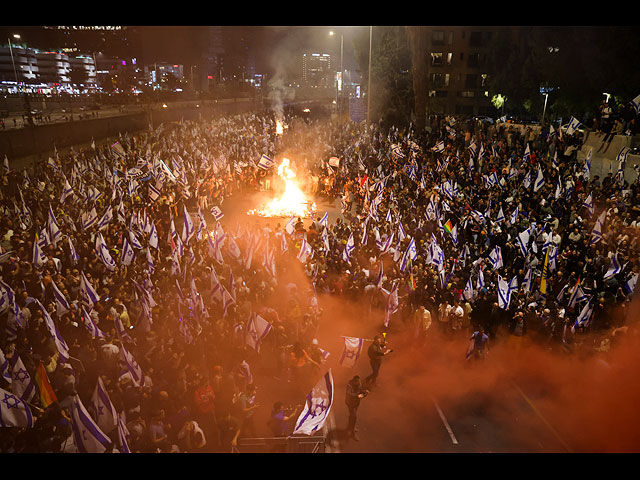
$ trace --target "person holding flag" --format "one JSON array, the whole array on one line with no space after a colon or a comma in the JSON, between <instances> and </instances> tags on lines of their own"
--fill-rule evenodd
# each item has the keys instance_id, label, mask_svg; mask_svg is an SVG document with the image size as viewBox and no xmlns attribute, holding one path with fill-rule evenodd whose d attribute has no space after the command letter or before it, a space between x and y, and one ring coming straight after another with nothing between
<instances>
[{"instance_id":1,"label":"person holding flag","mask_svg":"<svg viewBox=\"0 0 640 480\"><path fill-rule=\"evenodd\" d=\"M376 386L376 383L382 363L382 358L387 355L393 352L393 349L388 349L386 345L386 336L382 336L376 335L373 342L370 346L367 351L370 362L372 373L365 378L365 388L369 389Z\"/></svg>"}]
</instances>

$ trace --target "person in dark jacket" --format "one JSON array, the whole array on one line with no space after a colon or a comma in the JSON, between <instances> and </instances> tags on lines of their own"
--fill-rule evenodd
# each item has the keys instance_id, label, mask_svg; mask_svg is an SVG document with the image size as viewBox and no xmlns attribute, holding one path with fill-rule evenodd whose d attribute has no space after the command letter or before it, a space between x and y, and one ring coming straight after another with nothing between
<instances>
[{"instance_id":1,"label":"person in dark jacket","mask_svg":"<svg viewBox=\"0 0 640 480\"><path fill-rule=\"evenodd\" d=\"M357 410L360 404L361 399L365 397L369 393L368 390L364 389L359 376L355 375L347 384L345 402L348 408L349 414L348 426L346 431L349 436L358 442L357 429L355 428L357 417Z\"/></svg>"}]
</instances>

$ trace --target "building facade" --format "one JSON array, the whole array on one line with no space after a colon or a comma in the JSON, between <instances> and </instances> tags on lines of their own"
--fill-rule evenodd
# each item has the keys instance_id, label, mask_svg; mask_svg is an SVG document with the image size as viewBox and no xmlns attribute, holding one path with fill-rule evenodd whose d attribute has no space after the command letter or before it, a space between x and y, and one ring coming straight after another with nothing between
<instances>
[{"instance_id":1,"label":"building facade","mask_svg":"<svg viewBox=\"0 0 640 480\"><path fill-rule=\"evenodd\" d=\"M485 69L487 56L492 39L499 27L452 27L438 26L428 28L428 49L426 53L428 68L428 113L433 114L481 115L494 116L496 111L489 98L486 84L487 76Z\"/></svg>"}]
</instances>

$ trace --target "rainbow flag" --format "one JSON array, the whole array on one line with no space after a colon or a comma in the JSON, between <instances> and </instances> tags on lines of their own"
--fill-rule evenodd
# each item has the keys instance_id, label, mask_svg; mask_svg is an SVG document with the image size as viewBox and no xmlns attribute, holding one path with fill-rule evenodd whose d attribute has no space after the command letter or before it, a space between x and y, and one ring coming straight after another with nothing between
<instances>
[{"instance_id":1,"label":"rainbow flag","mask_svg":"<svg viewBox=\"0 0 640 480\"><path fill-rule=\"evenodd\" d=\"M45 408L58 400L49 381L42 361L40 362L35 375L35 379L38 389L40 395L40 399L41 405Z\"/></svg>"},{"instance_id":2,"label":"rainbow flag","mask_svg":"<svg viewBox=\"0 0 640 480\"><path fill-rule=\"evenodd\" d=\"M411 290L414 291L416 290L416 284L415 279L413 275L413 273L411 273L409 277L408 283Z\"/></svg>"},{"instance_id":3,"label":"rainbow flag","mask_svg":"<svg viewBox=\"0 0 640 480\"><path fill-rule=\"evenodd\" d=\"M450 220L447 220L443 227L444 227L445 231L447 231L447 233L451 234L452 228L453 230L453 225Z\"/></svg>"}]
</instances>

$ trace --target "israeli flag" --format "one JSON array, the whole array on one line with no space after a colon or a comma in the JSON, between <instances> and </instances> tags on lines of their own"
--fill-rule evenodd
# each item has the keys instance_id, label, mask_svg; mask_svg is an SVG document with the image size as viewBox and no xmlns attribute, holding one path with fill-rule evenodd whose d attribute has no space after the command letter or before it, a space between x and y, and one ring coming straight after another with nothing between
<instances>
[{"instance_id":1,"label":"israeli flag","mask_svg":"<svg viewBox=\"0 0 640 480\"><path fill-rule=\"evenodd\" d=\"M293 435L311 435L317 431L320 431L329 415L333 403L334 391L334 384L331 369L330 369L318 382L307 396L305 407L296 422Z\"/></svg>"},{"instance_id":2,"label":"israeli flag","mask_svg":"<svg viewBox=\"0 0 640 480\"><path fill-rule=\"evenodd\" d=\"M217 206L215 206L211 208L210 212L215 219L215 220L219 222L223 217L224 215L220 208Z\"/></svg>"},{"instance_id":3,"label":"israeli flag","mask_svg":"<svg viewBox=\"0 0 640 480\"><path fill-rule=\"evenodd\" d=\"M12 370L12 376L11 389L13 394L26 402L31 402L35 396L37 391L36 386L31 376L28 372L23 362L16 351L12 360L13 365Z\"/></svg>"},{"instance_id":4,"label":"israeli flag","mask_svg":"<svg viewBox=\"0 0 640 480\"><path fill-rule=\"evenodd\" d=\"M295 224L296 220L294 215L292 215L292 216L289 220L285 225L284 229L289 235L293 235L293 234L295 230Z\"/></svg>"},{"instance_id":5,"label":"israeli flag","mask_svg":"<svg viewBox=\"0 0 640 480\"><path fill-rule=\"evenodd\" d=\"M81 272L81 281L80 290L82 302L83 303L91 308L101 299L88 280L83 272Z\"/></svg>"},{"instance_id":6,"label":"israeli flag","mask_svg":"<svg viewBox=\"0 0 640 480\"><path fill-rule=\"evenodd\" d=\"M60 356L59 363L66 363L69 358L69 348L62 336L56 325L48 312L40 302L37 298L35 301L37 305L40 309L43 315L47 329L52 338Z\"/></svg>"},{"instance_id":7,"label":"israeli flag","mask_svg":"<svg viewBox=\"0 0 640 480\"><path fill-rule=\"evenodd\" d=\"M515 209L512 213L510 217L510 221L511 225L515 225L517 222L518 215L519 211L517 205Z\"/></svg>"},{"instance_id":8,"label":"israeli flag","mask_svg":"<svg viewBox=\"0 0 640 480\"><path fill-rule=\"evenodd\" d=\"M364 339L360 338L350 337L344 337L344 348L341 356L339 361L340 365L345 367L350 368L354 367L361 354L364 342Z\"/></svg>"},{"instance_id":9,"label":"israeli flag","mask_svg":"<svg viewBox=\"0 0 640 480\"><path fill-rule=\"evenodd\" d=\"M34 426L34 419L31 411L27 403L16 395L1 388L0 389L0 397L2 397L0 401L0 427L13 427L30 428Z\"/></svg>"},{"instance_id":10,"label":"israeli flag","mask_svg":"<svg viewBox=\"0 0 640 480\"><path fill-rule=\"evenodd\" d=\"M496 222L500 223L505 222L505 218L502 206L501 206L497 217L496 220Z\"/></svg>"},{"instance_id":11,"label":"israeli flag","mask_svg":"<svg viewBox=\"0 0 640 480\"><path fill-rule=\"evenodd\" d=\"M107 246L104 241L102 234L98 234L96 238L96 243L95 247L96 249L97 255L102 261L106 267L110 271L114 271L116 268L116 264L110 255L109 250Z\"/></svg>"},{"instance_id":12,"label":"israeli flag","mask_svg":"<svg viewBox=\"0 0 640 480\"><path fill-rule=\"evenodd\" d=\"M302 242L300 251L297 257L300 262L304 264L305 262L306 264L307 259L313 256L313 250L310 244L306 241L306 237L304 237ZM344 255L343 253L343 257L344 259Z\"/></svg>"},{"instance_id":13,"label":"israeli flag","mask_svg":"<svg viewBox=\"0 0 640 480\"><path fill-rule=\"evenodd\" d=\"M160 196L161 194L160 190L150 183L148 186L148 195L151 201L155 202Z\"/></svg>"},{"instance_id":14,"label":"israeli flag","mask_svg":"<svg viewBox=\"0 0 640 480\"><path fill-rule=\"evenodd\" d=\"M271 159L265 155L263 154L259 160L258 164L258 168L260 168L264 170L267 170L274 166L275 162Z\"/></svg>"},{"instance_id":15,"label":"israeli flag","mask_svg":"<svg viewBox=\"0 0 640 480\"><path fill-rule=\"evenodd\" d=\"M352 253L355 247L355 243L353 233L351 233L348 239L343 252L343 259L346 263L350 261L351 252Z\"/></svg>"},{"instance_id":16,"label":"israeli flag","mask_svg":"<svg viewBox=\"0 0 640 480\"><path fill-rule=\"evenodd\" d=\"M529 268L526 273L523 281L521 287L522 291L526 292L527 296L531 291L533 283L533 269Z\"/></svg>"},{"instance_id":17,"label":"israeli flag","mask_svg":"<svg viewBox=\"0 0 640 480\"><path fill-rule=\"evenodd\" d=\"M131 353L121 343L120 350L120 357L121 373L120 378L127 376L130 378L137 387L141 387L145 385L145 378L141 368Z\"/></svg>"},{"instance_id":18,"label":"israeli flag","mask_svg":"<svg viewBox=\"0 0 640 480\"><path fill-rule=\"evenodd\" d=\"M112 443L110 439L99 427L94 421L89 414L78 395L73 398L71 413L71 423L74 442L79 453L104 453Z\"/></svg>"},{"instance_id":19,"label":"israeli flag","mask_svg":"<svg viewBox=\"0 0 640 480\"><path fill-rule=\"evenodd\" d=\"M592 197L592 193L591 192L585 201L584 200L583 207L585 207L589 212L590 216L592 216L594 212L594 205Z\"/></svg>"},{"instance_id":20,"label":"israeli flag","mask_svg":"<svg viewBox=\"0 0 640 480\"><path fill-rule=\"evenodd\" d=\"M478 272L478 275L476 288L479 290L485 286L484 276L482 268L480 268Z\"/></svg>"},{"instance_id":21,"label":"israeli flag","mask_svg":"<svg viewBox=\"0 0 640 480\"><path fill-rule=\"evenodd\" d=\"M445 148L444 141L441 141L434 145L431 150L435 152L439 153L443 152Z\"/></svg>"},{"instance_id":22,"label":"israeli flag","mask_svg":"<svg viewBox=\"0 0 640 480\"><path fill-rule=\"evenodd\" d=\"M326 228L328 228L328 212L325 212L319 223Z\"/></svg>"},{"instance_id":23,"label":"israeli flag","mask_svg":"<svg viewBox=\"0 0 640 480\"><path fill-rule=\"evenodd\" d=\"M98 215L94 207L90 212L84 212L81 217L81 224L83 230L88 230L95 225L98 221Z\"/></svg>"},{"instance_id":24,"label":"israeli flag","mask_svg":"<svg viewBox=\"0 0 640 480\"><path fill-rule=\"evenodd\" d=\"M585 328L589 326L591 316L593 312L593 306L591 300L585 304L585 305L578 316L575 322L571 328L571 332L575 334L576 328Z\"/></svg>"},{"instance_id":25,"label":"israeli flag","mask_svg":"<svg viewBox=\"0 0 640 480\"><path fill-rule=\"evenodd\" d=\"M509 284L498 274L498 304L501 309L507 310L510 302L510 293Z\"/></svg>"},{"instance_id":26,"label":"israeli flag","mask_svg":"<svg viewBox=\"0 0 640 480\"><path fill-rule=\"evenodd\" d=\"M126 266L130 265L135 256L133 249L129 241L125 237L123 244L120 261L121 265Z\"/></svg>"},{"instance_id":27,"label":"israeli flag","mask_svg":"<svg viewBox=\"0 0 640 480\"><path fill-rule=\"evenodd\" d=\"M259 315L254 313L250 317L245 328L245 344L251 347L258 353L260 352L260 347L264 339L273 326Z\"/></svg>"},{"instance_id":28,"label":"israeli flag","mask_svg":"<svg viewBox=\"0 0 640 480\"><path fill-rule=\"evenodd\" d=\"M155 222L152 222L151 231L149 235L149 240L148 242L150 246L156 249L158 248L158 237Z\"/></svg>"},{"instance_id":29,"label":"israeli flag","mask_svg":"<svg viewBox=\"0 0 640 480\"><path fill-rule=\"evenodd\" d=\"M574 117L572 116L567 126L566 133L568 135L573 135L581 123Z\"/></svg>"},{"instance_id":30,"label":"israeli flag","mask_svg":"<svg viewBox=\"0 0 640 480\"><path fill-rule=\"evenodd\" d=\"M393 231L387 238L383 245L381 241L377 241L377 245L380 251L381 251L381 255L387 253L391 248L391 246L393 242L395 234Z\"/></svg>"},{"instance_id":31,"label":"israeli flag","mask_svg":"<svg viewBox=\"0 0 640 480\"><path fill-rule=\"evenodd\" d=\"M387 302L387 306L385 311L385 315L384 326L388 328L391 315L397 312L399 307L398 290L398 285L399 284L395 283L388 297Z\"/></svg>"},{"instance_id":32,"label":"israeli flag","mask_svg":"<svg viewBox=\"0 0 640 480\"><path fill-rule=\"evenodd\" d=\"M636 285L638 276L638 272L631 275L631 277L625 282L624 286L624 290L627 295L633 294L635 290Z\"/></svg>"},{"instance_id":33,"label":"israeli flag","mask_svg":"<svg viewBox=\"0 0 640 480\"><path fill-rule=\"evenodd\" d=\"M463 291L462 294L465 300L469 301L473 301L475 294L475 292L473 288L473 285L471 276L469 276L469 278Z\"/></svg>"},{"instance_id":34,"label":"israeli flag","mask_svg":"<svg viewBox=\"0 0 640 480\"><path fill-rule=\"evenodd\" d=\"M402 258L400 269L401 273L405 271L409 262L410 261L414 261L417 257L417 253L415 244L415 240L416 239L412 238Z\"/></svg>"},{"instance_id":35,"label":"israeli flag","mask_svg":"<svg viewBox=\"0 0 640 480\"><path fill-rule=\"evenodd\" d=\"M620 272L622 268L619 262L618 258L618 254L616 252L612 258L608 269L603 278L604 280L608 280L616 275Z\"/></svg>"},{"instance_id":36,"label":"israeli flag","mask_svg":"<svg viewBox=\"0 0 640 480\"><path fill-rule=\"evenodd\" d=\"M99 428L104 432L108 433L117 427L118 419L118 415L116 410L110 399L101 377L98 375L96 387L95 387L91 401L93 409L95 413L94 417Z\"/></svg>"},{"instance_id":37,"label":"israeli flag","mask_svg":"<svg viewBox=\"0 0 640 480\"><path fill-rule=\"evenodd\" d=\"M530 230L528 229L518 234L518 245L522 254L522 255L526 257L528 250L528 245L530 237Z\"/></svg>"},{"instance_id":38,"label":"israeli flag","mask_svg":"<svg viewBox=\"0 0 640 480\"><path fill-rule=\"evenodd\" d=\"M66 298L62 292L58 288L54 281L51 281L50 285L51 284L56 304L58 317L63 316L66 312L70 311L71 308Z\"/></svg>"},{"instance_id":39,"label":"israeli flag","mask_svg":"<svg viewBox=\"0 0 640 480\"><path fill-rule=\"evenodd\" d=\"M532 172L528 171L523 181L523 185L525 189L528 189L530 187L531 183L531 173Z\"/></svg>"},{"instance_id":40,"label":"israeli flag","mask_svg":"<svg viewBox=\"0 0 640 480\"><path fill-rule=\"evenodd\" d=\"M99 231L107 227L113 218L113 213L112 208L113 207L109 206L99 221L97 226Z\"/></svg>"},{"instance_id":41,"label":"israeli flag","mask_svg":"<svg viewBox=\"0 0 640 480\"><path fill-rule=\"evenodd\" d=\"M545 182L542 170L540 166L539 166L538 170L537 177L534 184L534 192L537 192L545 183Z\"/></svg>"},{"instance_id":42,"label":"israeli flag","mask_svg":"<svg viewBox=\"0 0 640 480\"><path fill-rule=\"evenodd\" d=\"M82 313L81 317L85 326L89 332L92 338L92 339L107 338L104 332L100 330L98 326L94 322L89 314L85 310L83 306L81 309Z\"/></svg>"},{"instance_id":43,"label":"israeli flag","mask_svg":"<svg viewBox=\"0 0 640 480\"><path fill-rule=\"evenodd\" d=\"M503 264L501 252L501 248L497 245L490 253L488 258L491 263L494 270L498 270L499 268L503 267Z\"/></svg>"},{"instance_id":44,"label":"israeli flag","mask_svg":"<svg viewBox=\"0 0 640 480\"><path fill-rule=\"evenodd\" d=\"M51 243L55 246L57 242L62 236L59 226L52 209L49 205L48 218L48 235Z\"/></svg>"},{"instance_id":45,"label":"israeli flag","mask_svg":"<svg viewBox=\"0 0 640 480\"><path fill-rule=\"evenodd\" d=\"M598 218L596 222L592 231L591 236L590 245L594 245L603 238L602 234L603 226L606 215L606 210L604 210Z\"/></svg>"}]
</instances>

